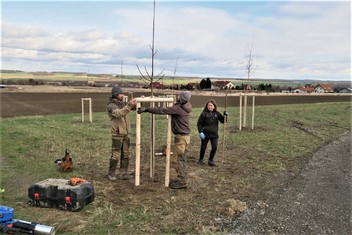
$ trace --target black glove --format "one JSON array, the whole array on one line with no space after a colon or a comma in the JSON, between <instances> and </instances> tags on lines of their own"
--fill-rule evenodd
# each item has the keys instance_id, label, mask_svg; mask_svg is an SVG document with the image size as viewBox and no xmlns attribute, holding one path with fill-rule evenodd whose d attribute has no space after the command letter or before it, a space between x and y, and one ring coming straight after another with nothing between
<instances>
[{"instance_id":1,"label":"black glove","mask_svg":"<svg viewBox=\"0 0 352 235\"><path fill-rule=\"evenodd\" d=\"M229 112L225 111L223 113L224 116L227 116L229 114L227 113Z\"/></svg>"},{"instance_id":2,"label":"black glove","mask_svg":"<svg viewBox=\"0 0 352 235\"><path fill-rule=\"evenodd\" d=\"M146 107L140 107L139 109L138 107L137 113L140 114L144 112L148 112L148 108Z\"/></svg>"}]
</instances>

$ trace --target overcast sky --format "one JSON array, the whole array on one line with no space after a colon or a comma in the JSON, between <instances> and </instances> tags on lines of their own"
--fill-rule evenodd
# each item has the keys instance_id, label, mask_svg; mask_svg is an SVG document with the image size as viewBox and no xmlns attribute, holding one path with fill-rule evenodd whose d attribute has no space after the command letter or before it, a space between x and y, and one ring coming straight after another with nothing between
<instances>
[{"instance_id":1,"label":"overcast sky","mask_svg":"<svg viewBox=\"0 0 352 235\"><path fill-rule=\"evenodd\" d=\"M246 57L252 47L253 67L251 77L255 78L339 80L351 80L351 1L190 1L180 1L158 0L156 4L155 43L155 75L164 70L165 76L190 76L207 77L246 78ZM126 1L17 1L1 0L1 34L2 52L1 68L28 71L57 71L138 75L137 64L144 71L144 66L151 73L151 60L153 0Z\"/></svg>"}]
</instances>

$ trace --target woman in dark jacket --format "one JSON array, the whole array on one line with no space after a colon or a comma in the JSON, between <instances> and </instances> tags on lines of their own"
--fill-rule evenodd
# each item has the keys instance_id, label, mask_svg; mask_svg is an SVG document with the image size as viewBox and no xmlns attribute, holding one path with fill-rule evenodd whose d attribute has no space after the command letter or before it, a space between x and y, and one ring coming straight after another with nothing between
<instances>
[{"instance_id":1,"label":"woman in dark jacket","mask_svg":"<svg viewBox=\"0 0 352 235\"><path fill-rule=\"evenodd\" d=\"M196 163L200 165L203 164L203 160L207 146L209 140L211 144L211 149L209 158L208 165L212 166L216 166L214 159L217 150L219 134L218 136L218 122L224 123L226 114L228 113L224 110L224 115L219 112L215 100L209 100L206 104L203 110L198 119L197 126L200 138L201 138L201 144L199 160Z\"/></svg>"}]
</instances>

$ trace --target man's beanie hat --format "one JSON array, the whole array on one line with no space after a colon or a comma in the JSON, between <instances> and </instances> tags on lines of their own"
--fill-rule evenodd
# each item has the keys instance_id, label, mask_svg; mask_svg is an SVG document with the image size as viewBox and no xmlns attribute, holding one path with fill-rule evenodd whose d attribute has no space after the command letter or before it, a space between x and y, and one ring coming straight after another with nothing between
<instances>
[{"instance_id":1,"label":"man's beanie hat","mask_svg":"<svg viewBox=\"0 0 352 235\"><path fill-rule=\"evenodd\" d=\"M181 91L179 95L180 101L182 102L186 102L190 101L191 96L191 92L189 91Z\"/></svg>"},{"instance_id":2,"label":"man's beanie hat","mask_svg":"<svg viewBox=\"0 0 352 235\"><path fill-rule=\"evenodd\" d=\"M111 91L113 97L114 96L118 94L122 94L123 92L121 88L117 85L114 85Z\"/></svg>"}]
</instances>

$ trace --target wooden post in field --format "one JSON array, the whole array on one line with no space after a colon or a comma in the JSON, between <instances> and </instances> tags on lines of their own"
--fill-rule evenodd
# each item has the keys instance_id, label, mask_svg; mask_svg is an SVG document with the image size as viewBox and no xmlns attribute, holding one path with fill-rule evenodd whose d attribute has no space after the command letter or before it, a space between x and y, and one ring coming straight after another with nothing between
<instances>
[{"instance_id":1,"label":"wooden post in field","mask_svg":"<svg viewBox=\"0 0 352 235\"><path fill-rule=\"evenodd\" d=\"M242 130L242 94L240 94L239 99L240 99L239 114L240 118L239 116L239 130Z\"/></svg>"},{"instance_id":2,"label":"wooden post in field","mask_svg":"<svg viewBox=\"0 0 352 235\"><path fill-rule=\"evenodd\" d=\"M255 97L253 94L252 99L252 128L251 128L253 131L254 127L254 123L255 109Z\"/></svg>"},{"instance_id":3,"label":"wooden post in field","mask_svg":"<svg viewBox=\"0 0 352 235\"><path fill-rule=\"evenodd\" d=\"M171 138L172 140L171 133L171 116L168 115L168 125L167 140L166 157L165 175L165 187L169 187L170 177L170 164L171 146ZM167 105L170 106L173 104L173 100L172 98L172 102L168 102Z\"/></svg>"},{"instance_id":4,"label":"wooden post in field","mask_svg":"<svg viewBox=\"0 0 352 235\"><path fill-rule=\"evenodd\" d=\"M155 165L155 116L154 114L150 114L151 119L150 134L150 178L154 179ZM152 102L151 105L152 108L154 108L156 103ZM151 98L154 98L154 96L151 96Z\"/></svg>"},{"instance_id":5,"label":"wooden post in field","mask_svg":"<svg viewBox=\"0 0 352 235\"><path fill-rule=\"evenodd\" d=\"M141 139L141 115L137 113L136 118L136 155L135 178L135 186L138 186L140 183L140 161ZM170 174L170 170L171 136L171 117L168 117L167 143L166 156L165 182L165 186L167 187L169 186ZM149 102L153 104L156 102L165 102L169 105L173 104L174 100L173 98L169 98L147 97L143 97L145 98L139 97L141 98L136 98L136 103L137 111L140 106L141 108L141 103L145 102ZM154 170L152 164L150 170L151 171L150 176L154 175Z\"/></svg>"},{"instance_id":6,"label":"wooden post in field","mask_svg":"<svg viewBox=\"0 0 352 235\"><path fill-rule=\"evenodd\" d=\"M226 115L224 120L223 127L223 138L222 142L223 140L222 145L222 163L224 162L224 158L225 146L225 140L226 134L225 134L227 119L227 115ZM225 100L225 110L223 111L228 111L226 110L227 108L227 93L226 91Z\"/></svg>"},{"instance_id":7,"label":"wooden post in field","mask_svg":"<svg viewBox=\"0 0 352 235\"><path fill-rule=\"evenodd\" d=\"M92 99L90 98L81 98L82 108L82 122L84 122L84 115L85 117L84 108L84 101L88 101L89 109L89 120L92 124Z\"/></svg>"},{"instance_id":8,"label":"wooden post in field","mask_svg":"<svg viewBox=\"0 0 352 235\"><path fill-rule=\"evenodd\" d=\"M136 115L136 151L135 155L136 159L135 168L135 186L138 186L140 183L140 157L141 141L140 136L141 138L141 115ZM136 110L141 107L141 103L137 101L136 106Z\"/></svg>"},{"instance_id":9,"label":"wooden post in field","mask_svg":"<svg viewBox=\"0 0 352 235\"><path fill-rule=\"evenodd\" d=\"M244 108L243 115L243 127L246 127L247 125L247 103L248 97L246 93L244 96L244 105L243 110Z\"/></svg>"}]
</instances>

